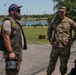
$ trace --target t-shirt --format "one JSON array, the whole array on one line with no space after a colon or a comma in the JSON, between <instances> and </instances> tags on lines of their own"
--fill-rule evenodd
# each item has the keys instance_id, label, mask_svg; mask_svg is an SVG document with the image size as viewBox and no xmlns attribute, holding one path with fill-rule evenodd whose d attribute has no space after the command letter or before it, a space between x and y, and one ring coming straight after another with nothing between
<instances>
[{"instance_id":1,"label":"t-shirt","mask_svg":"<svg viewBox=\"0 0 76 75\"><path fill-rule=\"evenodd\" d=\"M3 31L6 30L7 31L11 31L11 22L9 20L5 20L7 21L4 21L3 26Z\"/></svg>"}]
</instances>

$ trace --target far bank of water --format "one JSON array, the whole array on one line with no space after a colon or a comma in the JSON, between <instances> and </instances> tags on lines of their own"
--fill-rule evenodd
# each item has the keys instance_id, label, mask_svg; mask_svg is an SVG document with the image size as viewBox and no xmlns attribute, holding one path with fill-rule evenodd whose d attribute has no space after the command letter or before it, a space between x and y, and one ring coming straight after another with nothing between
<instances>
[{"instance_id":1,"label":"far bank of water","mask_svg":"<svg viewBox=\"0 0 76 75\"><path fill-rule=\"evenodd\" d=\"M48 20L29 20L27 21L20 21L21 24L24 25L28 26L29 24L29 26L37 24L44 24L42 25L48 24L47 21Z\"/></svg>"},{"instance_id":2,"label":"far bank of water","mask_svg":"<svg viewBox=\"0 0 76 75\"><path fill-rule=\"evenodd\" d=\"M26 21L18 21L22 24L20 25L24 25L28 26L29 25L30 26L36 24L44 24L42 25L48 24L47 21L48 20L30 20ZM0 20L0 25L2 25L2 22Z\"/></svg>"}]
</instances>

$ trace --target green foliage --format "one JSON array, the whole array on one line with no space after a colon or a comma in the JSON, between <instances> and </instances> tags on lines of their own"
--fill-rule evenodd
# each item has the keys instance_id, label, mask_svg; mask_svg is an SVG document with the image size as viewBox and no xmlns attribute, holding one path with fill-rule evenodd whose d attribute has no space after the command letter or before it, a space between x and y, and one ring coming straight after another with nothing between
<instances>
[{"instance_id":1,"label":"green foliage","mask_svg":"<svg viewBox=\"0 0 76 75\"><path fill-rule=\"evenodd\" d=\"M37 43L42 44L49 44L49 41L47 39L47 28L23 28L26 38L28 44L33 44ZM38 39L38 38L40 34L45 34L46 35L46 39Z\"/></svg>"},{"instance_id":2,"label":"green foliage","mask_svg":"<svg viewBox=\"0 0 76 75\"><path fill-rule=\"evenodd\" d=\"M40 23L38 24L34 24L30 25L35 27L36 26L47 26L47 24L44 24L44 25Z\"/></svg>"},{"instance_id":3,"label":"green foliage","mask_svg":"<svg viewBox=\"0 0 76 75\"><path fill-rule=\"evenodd\" d=\"M58 9L59 6L66 6L67 10L67 16L70 17L70 18L75 20L76 22L76 18L73 16L76 16L76 14L72 11L74 11L75 8L76 10L76 0L52 0L56 2L57 2L57 3L54 8Z\"/></svg>"},{"instance_id":4,"label":"green foliage","mask_svg":"<svg viewBox=\"0 0 76 75\"><path fill-rule=\"evenodd\" d=\"M71 18L74 19L72 20L76 21L76 16L75 16Z\"/></svg>"},{"instance_id":5,"label":"green foliage","mask_svg":"<svg viewBox=\"0 0 76 75\"><path fill-rule=\"evenodd\" d=\"M51 15L47 18L47 22L50 23L54 17L55 16Z\"/></svg>"},{"instance_id":6,"label":"green foliage","mask_svg":"<svg viewBox=\"0 0 76 75\"><path fill-rule=\"evenodd\" d=\"M41 24L34 24L30 26L43 26L43 24L39 23Z\"/></svg>"}]
</instances>

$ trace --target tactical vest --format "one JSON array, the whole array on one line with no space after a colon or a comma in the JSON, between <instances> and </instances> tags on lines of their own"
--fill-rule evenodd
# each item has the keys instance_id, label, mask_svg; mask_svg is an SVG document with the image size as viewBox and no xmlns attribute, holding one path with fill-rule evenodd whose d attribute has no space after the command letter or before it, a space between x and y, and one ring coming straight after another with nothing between
<instances>
[{"instance_id":1,"label":"tactical vest","mask_svg":"<svg viewBox=\"0 0 76 75\"><path fill-rule=\"evenodd\" d=\"M22 42L21 31L22 31L20 26L19 23L11 19L11 17L8 18L4 20L9 20L11 23L11 33L10 37L12 49L13 49L14 53L19 54L23 53L22 52ZM3 27L2 26L2 28L3 28ZM2 30L3 32L3 29ZM26 46L26 48L27 48L27 47Z\"/></svg>"}]
</instances>

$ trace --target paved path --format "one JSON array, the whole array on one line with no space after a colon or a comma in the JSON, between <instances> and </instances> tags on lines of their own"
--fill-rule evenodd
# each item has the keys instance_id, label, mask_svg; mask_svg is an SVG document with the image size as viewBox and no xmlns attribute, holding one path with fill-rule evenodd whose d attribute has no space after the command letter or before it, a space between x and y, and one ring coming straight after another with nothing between
<instances>
[{"instance_id":1,"label":"paved path","mask_svg":"<svg viewBox=\"0 0 76 75\"><path fill-rule=\"evenodd\" d=\"M23 49L23 59L21 67L19 74L20 75L45 75L45 72L49 62L49 56L51 51L51 47L50 46L38 45L28 45L28 48L25 52ZM71 49L72 53L69 60L68 67L68 73L69 73L71 69L74 65L74 63L73 62L76 56L76 54L75 50L76 52L75 48L73 48ZM59 70L59 60L58 60L55 71L54 72L52 75L60 75ZM1 66L0 71L0 75L4 75L4 59L1 64L0 62L0 68ZM0 51L0 56L1 58L2 54Z\"/></svg>"}]
</instances>

